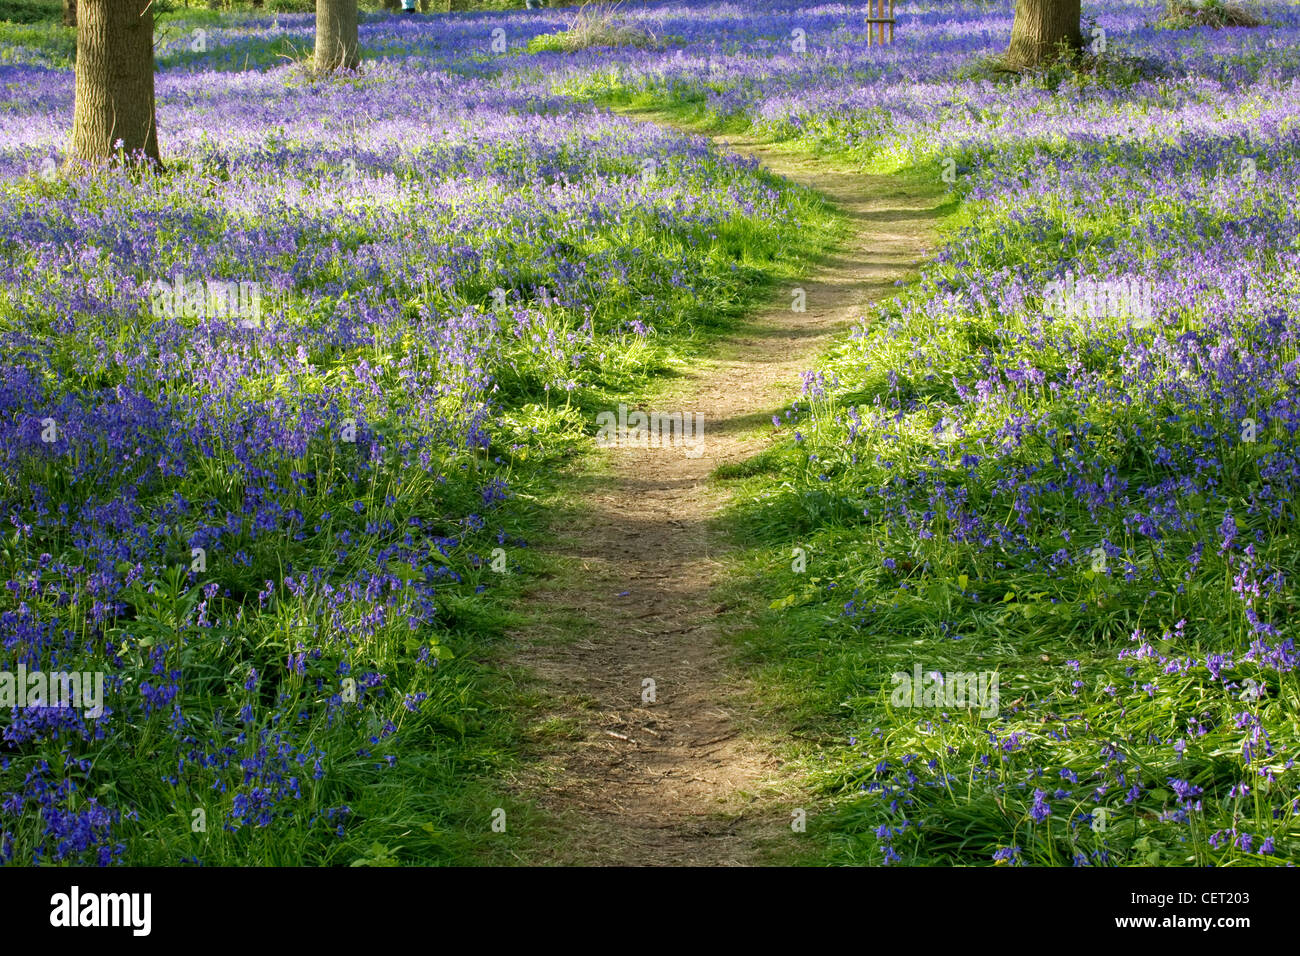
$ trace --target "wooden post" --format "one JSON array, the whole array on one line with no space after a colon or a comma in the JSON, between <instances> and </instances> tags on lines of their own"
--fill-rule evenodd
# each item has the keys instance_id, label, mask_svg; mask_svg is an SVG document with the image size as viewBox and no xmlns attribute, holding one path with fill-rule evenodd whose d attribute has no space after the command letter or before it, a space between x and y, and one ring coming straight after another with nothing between
<instances>
[{"instance_id":1,"label":"wooden post","mask_svg":"<svg viewBox=\"0 0 1300 956\"><path fill-rule=\"evenodd\" d=\"M887 42L892 44L894 37L895 0L889 0L886 7L886 0L867 0L868 46L877 45L883 45ZM886 41L886 25L888 25L888 41Z\"/></svg>"}]
</instances>

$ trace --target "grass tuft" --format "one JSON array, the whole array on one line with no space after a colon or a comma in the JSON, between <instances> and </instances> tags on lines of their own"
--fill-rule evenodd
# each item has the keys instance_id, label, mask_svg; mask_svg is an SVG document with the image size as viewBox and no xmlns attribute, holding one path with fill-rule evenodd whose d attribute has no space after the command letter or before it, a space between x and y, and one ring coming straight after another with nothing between
<instances>
[{"instance_id":1,"label":"grass tuft","mask_svg":"<svg viewBox=\"0 0 1300 956\"><path fill-rule=\"evenodd\" d=\"M1164 11L1157 26L1169 29L1186 29L1198 27L1210 27L1216 29L1231 27L1258 27L1264 24L1264 19L1247 5L1229 0L1167 0Z\"/></svg>"},{"instance_id":2,"label":"grass tuft","mask_svg":"<svg viewBox=\"0 0 1300 956\"><path fill-rule=\"evenodd\" d=\"M620 4L594 2L582 4L565 31L537 36L529 43L528 52L572 52L601 47L653 48L659 45L657 38L646 29L623 22Z\"/></svg>"}]
</instances>

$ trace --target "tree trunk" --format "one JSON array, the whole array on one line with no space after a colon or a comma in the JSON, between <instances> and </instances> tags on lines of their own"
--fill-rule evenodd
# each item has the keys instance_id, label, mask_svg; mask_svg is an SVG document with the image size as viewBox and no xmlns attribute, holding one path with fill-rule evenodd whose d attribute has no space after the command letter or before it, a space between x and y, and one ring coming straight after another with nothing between
<instances>
[{"instance_id":1,"label":"tree trunk","mask_svg":"<svg viewBox=\"0 0 1300 956\"><path fill-rule=\"evenodd\" d=\"M382 0L382 9L386 11L396 11L402 8L400 0Z\"/></svg>"},{"instance_id":2,"label":"tree trunk","mask_svg":"<svg viewBox=\"0 0 1300 956\"><path fill-rule=\"evenodd\" d=\"M74 118L70 160L94 163L117 160L148 161L161 167L155 118L152 0L80 0L76 49Z\"/></svg>"},{"instance_id":3,"label":"tree trunk","mask_svg":"<svg viewBox=\"0 0 1300 956\"><path fill-rule=\"evenodd\" d=\"M76 0L62 0L62 21L64 26L75 27L77 24L77 7Z\"/></svg>"},{"instance_id":4,"label":"tree trunk","mask_svg":"<svg viewBox=\"0 0 1300 956\"><path fill-rule=\"evenodd\" d=\"M359 64L358 45L358 19L357 0L316 0L316 27L314 65L317 72L324 73L340 69L355 70Z\"/></svg>"},{"instance_id":5,"label":"tree trunk","mask_svg":"<svg viewBox=\"0 0 1300 956\"><path fill-rule=\"evenodd\" d=\"M1073 53L1079 51L1083 44L1080 24L1081 12L1081 0L1017 0L1010 44L1006 58L1010 66L1018 68L1037 66L1062 52Z\"/></svg>"}]
</instances>

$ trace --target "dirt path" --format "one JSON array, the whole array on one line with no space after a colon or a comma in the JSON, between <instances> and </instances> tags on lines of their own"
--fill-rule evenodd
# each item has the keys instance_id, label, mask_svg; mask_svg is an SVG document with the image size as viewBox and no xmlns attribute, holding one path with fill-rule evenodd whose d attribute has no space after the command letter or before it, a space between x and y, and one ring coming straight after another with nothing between
<instances>
[{"instance_id":1,"label":"dirt path","mask_svg":"<svg viewBox=\"0 0 1300 956\"><path fill-rule=\"evenodd\" d=\"M799 805L797 785L783 776L779 756L784 742L751 713L743 677L730 669L716 618L719 600L713 595L728 542L714 519L728 501L728 491L709 478L716 467L748 458L768 445L771 416L798 397L801 376L833 336L861 317L865 305L893 291L895 280L915 269L933 242L935 196L904 187L899 179L844 171L740 137L724 135L717 143L756 156L777 174L820 191L851 219L853 235L798 285L806 291L806 312L792 312L790 287L728 337L655 408L700 411L705 420L703 454L692 459L681 448L607 450L605 472L574 477L571 496L554 520L554 556L568 568L528 593L531 624L511 634L537 705L531 738L538 759L514 785L561 821L551 859L528 862L606 865L723 865L761 862L766 848L791 837L790 808ZM653 701L644 700L647 679L654 681Z\"/></svg>"}]
</instances>

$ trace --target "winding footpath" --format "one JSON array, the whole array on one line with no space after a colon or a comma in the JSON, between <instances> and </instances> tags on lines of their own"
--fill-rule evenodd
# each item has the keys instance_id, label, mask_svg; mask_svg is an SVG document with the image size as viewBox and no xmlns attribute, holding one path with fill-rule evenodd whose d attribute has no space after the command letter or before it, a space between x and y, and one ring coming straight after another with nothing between
<instances>
[{"instance_id":1,"label":"winding footpath","mask_svg":"<svg viewBox=\"0 0 1300 956\"><path fill-rule=\"evenodd\" d=\"M564 569L526 594L529 623L512 632L512 664L534 703L531 763L511 787L547 811L561 830L546 840L548 859L524 862L590 865L748 865L779 855L791 836L791 807L800 806L798 783L782 772L780 755L788 742L757 716L722 636L715 586L721 581L729 541L716 518L730 501L730 489L710 477L717 467L751 458L772 442L770 419L799 396L801 375L832 340L863 316L866 305L895 291L895 281L912 273L935 243L934 222L942 195L908 188L898 177L865 175L741 136L715 136L717 145L755 156L774 173L819 192L845 214L853 227L845 242L797 284L806 291L806 312L792 312L790 288L774 289L774 301L736 329L654 403L656 408L694 410L705 417L703 455L688 458L682 449L608 449L599 469L565 479L570 494L555 516L549 552Z\"/></svg>"}]
</instances>

